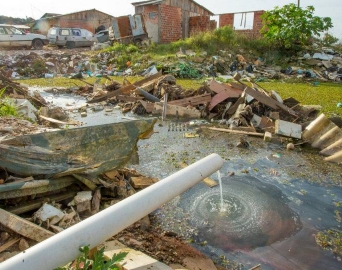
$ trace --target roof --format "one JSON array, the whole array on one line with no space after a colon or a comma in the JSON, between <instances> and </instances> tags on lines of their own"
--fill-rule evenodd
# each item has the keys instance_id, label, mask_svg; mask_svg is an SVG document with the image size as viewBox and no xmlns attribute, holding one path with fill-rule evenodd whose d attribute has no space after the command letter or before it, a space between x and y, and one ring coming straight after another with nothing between
<instances>
[{"instance_id":1,"label":"roof","mask_svg":"<svg viewBox=\"0 0 342 270\"><path fill-rule=\"evenodd\" d=\"M0 26L10 26L21 29L28 29L31 27L24 25L19 25L5 24L0 24Z\"/></svg>"},{"instance_id":2,"label":"roof","mask_svg":"<svg viewBox=\"0 0 342 270\"><path fill-rule=\"evenodd\" d=\"M48 17L44 17L44 18L42 17L41 19L59 18L60 17L71 15L83 12L94 11L107 15L113 17L112 15L108 14L98 10L94 9L90 9L88 10L84 10L70 13L64 14L52 15L54 16ZM54 14L52 13L45 13L48 14Z\"/></svg>"},{"instance_id":3,"label":"roof","mask_svg":"<svg viewBox=\"0 0 342 270\"><path fill-rule=\"evenodd\" d=\"M162 3L165 0L148 0L146 1L135 2L131 3L131 4L136 7L148 5L153 5ZM202 8L212 15L213 15L215 14L203 6L192 0L189 0L194 3L198 6Z\"/></svg>"},{"instance_id":4,"label":"roof","mask_svg":"<svg viewBox=\"0 0 342 270\"><path fill-rule=\"evenodd\" d=\"M62 14L52 13L45 13L41 18L41 19L44 18L58 16Z\"/></svg>"}]
</instances>

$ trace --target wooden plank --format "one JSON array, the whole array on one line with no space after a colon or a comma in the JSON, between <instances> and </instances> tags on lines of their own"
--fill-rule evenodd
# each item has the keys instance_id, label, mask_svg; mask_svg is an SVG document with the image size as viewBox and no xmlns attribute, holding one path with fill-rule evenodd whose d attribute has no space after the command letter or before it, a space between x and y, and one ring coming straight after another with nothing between
<instances>
[{"instance_id":1,"label":"wooden plank","mask_svg":"<svg viewBox=\"0 0 342 270\"><path fill-rule=\"evenodd\" d=\"M21 235L28 238L33 240L39 242L43 241L50 237L54 235L55 234L39 226L24 219L20 217L10 213L0 208L0 223L4 226Z\"/></svg>"},{"instance_id":2,"label":"wooden plank","mask_svg":"<svg viewBox=\"0 0 342 270\"><path fill-rule=\"evenodd\" d=\"M276 100L275 100L268 96L249 87L246 87L245 89L245 93L253 97L262 103L273 109L278 110L279 108L276 103Z\"/></svg>"},{"instance_id":3,"label":"wooden plank","mask_svg":"<svg viewBox=\"0 0 342 270\"><path fill-rule=\"evenodd\" d=\"M157 182L158 182L158 179L156 178L140 176L141 177L131 177L132 185L135 188L141 188L139 189L145 188L152 185Z\"/></svg>"},{"instance_id":4,"label":"wooden plank","mask_svg":"<svg viewBox=\"0 0 342 270\"><path fill-rule=\"evenodd\" d=\"M125 257L123 261L120 262L120 269L127 270L151 270L149 269L158 270L172 270L172 268L139 251L134 250L126 246L119 242L120 241L114 240L116 241L105 242L104 244L105 248L104 255L106 259L110 259L116 254L125 252L129 253Z\"/></svg>"},{"instance_id":5,"label":"wooden plank","mask_svg":"<svg viewBox=\"0 0 342 270\"><path fill-rule=\"evenodd\" d=\"M207 93L209 94L205 94L187 98L182 99L178 100L169 101L168 104L180 106L185 107L189 106L187 105L196 106L201 104L205 104L205 105L211 101L211 94Z\"/></svg>"},{"instance_id":6,"label":"wooden plank","mask_svg":"<svg viewBox=\"0 0 342 270\"><path fill-rule=\"evenodd\" d=\"M154 80L162 76L162 74L163 73L159 72L158 73L148 77L129 85L122 87L121 88L110 92L105 95L101 96L97 98L93 98L92 100L87 101L87 103L94 103L103 101L109 98L123 94L128 94L137 87L139 87L150 81Z\"/></svg>"},{"instance_id":7,"label":"wooden plank","mask_svg":"<svg viewBox=\"0 0 342 270\"><path fill-rule=\"evenodd\" d=\"M245 89L245 93L253 97L262 103L273 109L277 110L280 109L294 116L297 116L297 113L290 108L283 104L264 94L253 89L249 87L246 87Z\"/></svg>"},{"instance_id":8,"label":"wooden plank","mask_svg":"<svg viewBox=\"0 0 342 270\"><path fill-rule=\"evenodd\" d=\"M143 99L143 97L126 96L124 96L126 95L118 95L117 98L119 100L127 102L135 102Z\"/></svg>"},{"instance_id":9,"label":"wooden plank","mask_svg":"<svg viewBox=\"0 0 342 270\"><path fill-rule=\"evenodd\" d=\"M211 127L213 128L207 128L210 130L225 132L230 133L237 134L241 134L253 136L264 137L264 133L253 132L249 132L236 130L226 129L221 128L217 128Z\"/></svg>"},{"instance_id":10,"label":"wooden plank","mask_svg":"<svg viewBox=\"0 0 342 270\"><path fill-rule=\"evenodd\" d=\"M0 253L4 251L13 245L17 243L20 239L21 238L16 238L18 239L14 239L10 240L6 243L1 246L0 247Z\"/></svg>"},{"instance_id":11,"label":"wooden plank","mask_svg":"<svg viewBox=\"0 0 342 270\"><path fill-rule=\"evenodd\" d=\"M227 114L232 115L234 114L239 106L240 105L244 103L245 102L245 98L246 97L242 96L232 105L234 106L232 106L228 109Z\"/></svg>"}]
</instances>

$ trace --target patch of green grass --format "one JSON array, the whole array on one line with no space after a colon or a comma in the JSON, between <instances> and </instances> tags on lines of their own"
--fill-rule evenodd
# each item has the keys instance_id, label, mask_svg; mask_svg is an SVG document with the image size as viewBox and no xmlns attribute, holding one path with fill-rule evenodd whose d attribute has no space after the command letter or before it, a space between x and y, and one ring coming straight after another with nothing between
<instances>
[{"instance_id":1,"label":"patch of green grass","mask_svg":"<svg viewBox=\"0 0 342 270\"><path fill-rule=\"evenodd\" d=\"M279 93L282 98L284 99L292 97L296 99L303 105L318 105L322 106L321 112L326 114L328 116L342 116L342 108L337 108L337 103L342 102L342 84L326 83L321 83L317 86L315 86L310 83L270 82L264 82L258 84L269 91L274 90Z\"/></svg>"}]
</instances>

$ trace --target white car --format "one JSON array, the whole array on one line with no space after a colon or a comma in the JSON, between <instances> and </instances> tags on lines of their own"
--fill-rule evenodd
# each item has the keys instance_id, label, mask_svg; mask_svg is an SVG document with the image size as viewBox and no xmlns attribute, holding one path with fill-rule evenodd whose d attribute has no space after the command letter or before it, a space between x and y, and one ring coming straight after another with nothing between
<instances>
[{"instance_id":1,"label":"white car","mask_svg":"<svg viewBox=\"0 0 342 270\"><path fill-rule=\"evenodd\" d=\"M35 49L42 49L45 44L46 46L49 42L46 36L38 34L30 33L25 33L20 30L17 28L11 25L4 24L0 24L0 47L25 47L29 48L33 47Z\"/></svg>"},{"instance_id":2,"label":"white car","mask_svg":"<svg viewBox=\"0 0 342 270\"><path fill-rule=\"evenodd\" d=\"M65 46L69 49L72 49L76 47L88 47L92 46L97 39L95 38L91 32L85 29L77 28L76 28L51 27L48 31L47 37L49 41L50 45L51 44L57 45L60 49L61 48Z\"/></svg>"}]
</instances>

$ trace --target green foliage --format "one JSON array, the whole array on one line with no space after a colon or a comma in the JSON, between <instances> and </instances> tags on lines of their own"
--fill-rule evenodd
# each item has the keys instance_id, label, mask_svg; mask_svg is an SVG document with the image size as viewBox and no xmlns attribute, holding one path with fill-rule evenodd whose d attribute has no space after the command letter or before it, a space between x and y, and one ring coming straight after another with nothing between
<instances>
[{"instance_id":1,"label":"green foliage","mask_svg":"<svg viewBox=\"0 0 342 270\"><path fill-rule=\"evenodd\" d=\"M0 24L11 24L20 25L33 24L35 21L36 20L30 17L23 19L25 18L18 18L3 16L0 15Z\"/></svg>"},{"instance_id":2,"label":"green foliage","mask_svg":"<svg viewBox=\"0 0 342 270\"><path fill-rule=\"evenodd\" d=\"M338 42L339 40L339 39L328 33L325 33L322 39L322 41L325 46L329 46L334 44Z\"/></svg>"},{"instance_id":3,"label":"green foliage","mask_svg":"<svg viewBox=\"0 0 342 270\"><path fill-rule=\"evenodd\" d=\"M9 116L18 116L19 114L15 105L14 103L13 105L13 100L7 97L3 98L2 97L4 93L6 88L4 88L0 90L0 117Z\"/></svg>"},{"instance_id":4,"label":"green foliage","mask_svg":"<svg viewBox=\"0 0 342 270\"><path fill-rule=\"evenodd\" d=\"M89 246L85 246L80 248L80 251L83 253L75 260L76 261L70 265L72 266L67 266L54 269L57 270L119 270L117 264L123 260L126 256L129 253L125 252L113 255L113 256L110 260L106 260L104 254L104 247L94 253L93 259L90 259L90 253Z\"/></svg>"},{"instance_id":5,"label":"green foliage","mask_svg":"<svg viewBox=\"0 0 342 270\"><path fill-rule=\"evenodd\" d=\"M270 11L266 11L262 16L264 26L261 31L265 38L275 43L279 46L287 48L293 48L297 45L307 45L314 36L320 36L320 33L329 29L334 26L332 25L331 18L314 16L313 14L315 10L313 6L309 6L304 9L294 4L289 4L282 7L275 7L275 9Z\"/></svg>"}]
</instances>

